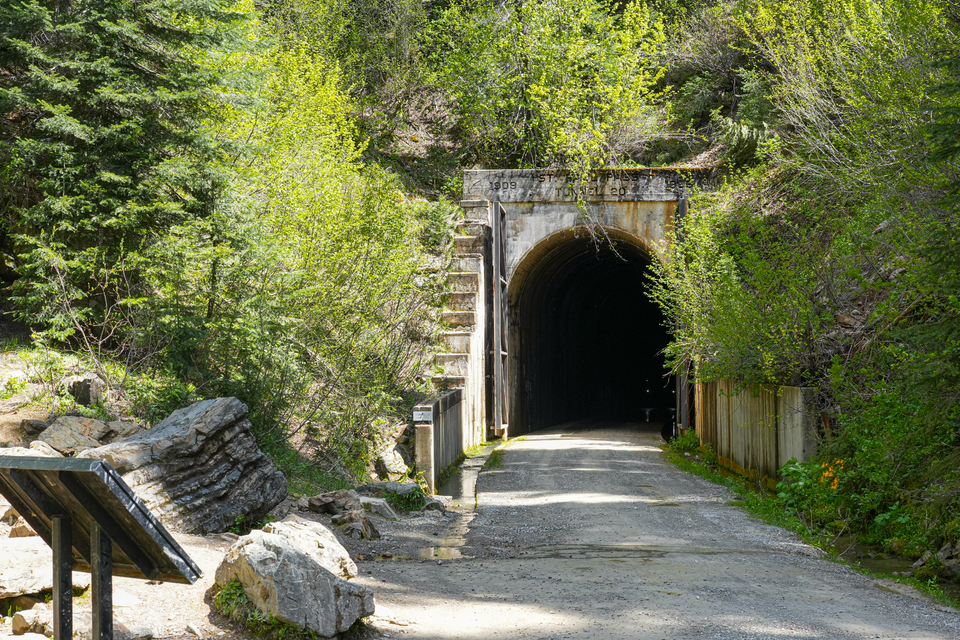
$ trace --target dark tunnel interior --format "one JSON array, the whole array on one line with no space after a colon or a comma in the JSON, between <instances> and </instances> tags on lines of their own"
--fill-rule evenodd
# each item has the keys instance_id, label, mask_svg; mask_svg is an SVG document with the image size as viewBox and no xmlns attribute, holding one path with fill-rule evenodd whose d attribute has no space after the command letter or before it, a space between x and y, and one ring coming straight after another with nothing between
<instances>
[{"instance_id":1,"label":"dark tunnel interior","mask_svg":"<svg viewBox=\"0 0 960 640\"><path fill-rule=\"evenodd\" d=\"M591 237L569 240L546 256L524 284L517 311L520 328L520 389L521 415L529 431L577 420L634 421L665 420L674 404L674 384L666 374L662 352L669 339L661 311L646 295L648 260L642 251L626 243L619 243L614 251L607 243L598 247Z\"/></svg>"}]
</instances>

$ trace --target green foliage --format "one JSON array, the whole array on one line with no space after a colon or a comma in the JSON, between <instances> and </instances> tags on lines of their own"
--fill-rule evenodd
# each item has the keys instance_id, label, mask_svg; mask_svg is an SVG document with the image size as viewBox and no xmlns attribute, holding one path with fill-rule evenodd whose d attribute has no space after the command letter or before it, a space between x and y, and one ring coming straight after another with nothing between
<instances>
[{"instance_id":1,"label":"green foliage","mask_svg":"<svg viewBox=\"0 0 960 640\"><path fill-rule=\"evenodd\" d=\"M819 458L809 463L785 465L779 491L782 502L810 528L841 527L880 545L895 539L906 554L943 544L958 505L960 349L957 208L950 198L957 176L953 138L956 67L943 52L958 49L956 14L949 3L858 0L801 1L759 0L701 11L677 40L676 63L666 75L689 102L677 112L690 120L690 127L720 149L715 155L737 166L714 193L698 195L657 272L654 295L669 316L675 339L668 352L675 367L694 365L700 380L728 377L751 383L803 384L817 391L811 412L821 425Z\"/></svg>"},{"instance_id":2,"label":"green foliage","mask_svg":"<svg viewBox=\"0 0 960 640\"><path fill-rule=\"evenodd\" d=\"M233 524L229 529L230 532L239 535L246 535L255 529L262 529L266 524L275 520L275 516L267 515L258 520L248 522L245 514L240 513L236 516Z\"/></svg>"},{"instance_id":3,"label":"green foliage","mask_svg":"<svg viewBox=\"0 0 960 640\"><path fill-rule=\"evenodd\" d=\"M487 459L484 463L485 467L494 468L502 467L503 463L502 459L503 457L503 449L498 447L492 451Z\"/></svg>"},{"instance_id":4,"label":"green foliage","mask_svg":"<svg viewBox=\"0 0 960 640\"><path fill-rule=\"evenodd\" d=\"M5 382L2 388L0 388L0 399L7 399L15 395L24 389L25 389L28 383L26 379L14 378L8 378Z\"/></svg>"},{"instance_id":5,"label":"green foliage","mask_svg":"<svg viewBox=\"0 0 960 640\"><path fill-rule=\"evenodd\" d=\"M678 436L668 444L670 450L680 454L697 452L700 447L700 438L692 428L686 432Z\"/></svg>"},{"instance_id":6,"label":"green foliage","mask_svg":"<svg viewBox=\"0 0 960 640\"><path fill-rule=\"evenodd\" d=\"M239 581L235 580L221 587L216 592L213 599L214 607L224 615L240 623L250 632L259 637L265 637L278 639L287 638L294 640L313 640L317 637L315 633L304 630L288 623L282 622L256 608L250 601Z\"/></svg>"},{"instance_id":7,"label":"green foliage","mask_svg":"<svg viewBox=\"0 0 960 640\"><path fill-rule=\"evenodd\" d=\"M880 191L899 186L900 181L919 179L928 149L921 143L929 86L938 82L940 74L927 63L932 52L951 48L956 37L944 18L943 3L937 0L758 0L755 10L740 13L738 20L764 58L776 69L771 97L780 115L783 134L790 142L789 162L805 175L819 178L820 187L839 197L852 189L875 189Z\"/></svg>"},{"instance_id":8,"label":"green foliage","mask_svg":"<svg viewBox=\"0 0 960 640\"><path fill-rule=\"evenodd\" d=\"M642 2L630 2L617 9L602 0L538 1L510 4L484 0L452 2L430 26L426 44L438 85L448 94L457 128L476 159L488 167L525 166L564 166L579 174L614 160L623 160L638 152L656 129L657 114L652 105L653 86L661 74L659 50L664 39L663 26Z\"/></svg>"},{"instance_id":9,"label":"green foliage","mask_svg":"<svg viewBox=\"0 0 960 640\"><path fill-rule=\"evenodd\" d=\"M354 98L363 105L372 107L361 116L369 130L389 137L402 122L407 110L422 102L417 94L423 86L425 71L420 60L420 34L427 19L427 4L413 0L397 0L390 2L379 0L284 0L271 4L265 16L269 29L279 37L283 49L295 49L308 42L311 52L329 66L339 66Z\"/></svg>"},{"instance_id":10,"label":"green foliage","mask_svg":"<svg viewBox=\"0 0 960 640\"><path fill-rule=\"evenodd\" d=\"M401 394L414 387L435 330L431 313L440 305L442 274L421 275L424 249L419 240L425 227L436 237L439 218L450 213L449 206L423 207L405 199L396 180L382 170L359 161L363 146L356 141L352 101L344 91L337 67L331 67L305 49L275 52L265 84L265 99L256 110L236 110L225 133L250 142L253 151L237 182L240 200L257 205L256 216L243 226L250 258L235 254L236 268L221 260L223 323L212 337L210 370L220 367L218 386L227 382L259 408L258 421L286 437L307 437L307 448L325 460L327 472L338 470L356 478L363 475L377 420L401 403ZM198 299L188 302L195 315L203 310L203 289L197 289ZM222 373L224 363L233 363L230 379ZM171 295L183 290L179 283L171 283ZM416 214L427 209L422 227Z\"/></svg>"},{"instance_id":11,"label":"green foliage","mask_svg":"<svg viewBox=\"0 0 960 640\"><path fill-rule=\"evenodd\" d=\"M426 504L425 491L418 482L416 489L407 493L402 495L395 492L385 492L384 497L388 504L396 509L407 512L420 510Z\"/></svg>"},{"instance_id":12,"label":"green foliage","mask_svg":"<svg viewBox=\"0 0 960 640\"><path fill-rule=\"evenodd\" d=\"M825 474L826 468L815 462L800 463L792 459L779 470L783 480L777 484L777 496L787 508L792 510L810 530L818 530L828 522L843 519L838 511L839 503L836 487L833 486L834 472L841 472L841 464L833 464L831 471Z\"/></svg>"},{"instance_id":13,"label":"green foliage","mask_svg":"<svg viewBox=\"0 0 960 640\"><path fill-rule=\"evenodd\" d=\"M0 133L0 213L3 245L16 248L18 275L14 291L19 317L42 325L54 338L82 340L87 332L103 339L114 327L111 320L103 322L105 309L123 315L125 292L138 281L140 263L138 253L148 248L165 229L184 220L206 218L214 209L224 182L212 162L220 150L201 124L210 115L213 95L221 83L206 67L204 51L223 44L233 25L244 17L218 0L155 0L145 3L76 1L66 5L40 0L6 3L0 13L0 68L0 111L5 117Z\"/></svg>"},{"instance_id":14,"label":"green foliage","mask_svg":"<svg viewBox=\"0 0 960 640\"><path fill-rule=\"evenodd\" d=\"M732 377L753 383L785 382L809 364L807 358L812 351L811 339L822 323L818 309L808 304L817 286L816 262L810 260L818 248L802 227L787 220L773 220L752 210L752 203L741 203L739 190L733 187L697 199L700 210L684 219L662 262L653 262L655 276L650 295L662 306L674 328L673 341L666 352L675 370L695 361L701 380ZM763 166L746 175L747 185L770 179L770 174Z\"/></svg>"},{"instance_id":15,"label":"green foliage","mask_svg":"<svg viewBox=\"0 0 960 640\"><path fill-rule=\"evenodd\" d=\"M934 104L934 121L926 126L932 151L930 158L941 163L948 174L952 174L951 185L945 202L949 205L960 206L960 181L957 162L960 157L960 57L950 57L939 61L936 66L943 70L947 76L945 81L930 88L930 97Z\"/></svg>"}]
</instances>

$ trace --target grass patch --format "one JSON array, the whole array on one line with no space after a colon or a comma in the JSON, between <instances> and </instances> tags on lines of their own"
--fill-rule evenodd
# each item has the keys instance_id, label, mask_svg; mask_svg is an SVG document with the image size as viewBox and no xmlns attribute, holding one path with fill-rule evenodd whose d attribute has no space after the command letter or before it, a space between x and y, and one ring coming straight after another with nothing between
<instances>
[{"instance_id":1,"label":"grass patch","mask_svg":"<svg viewBox=\"0 0 960 640\"><path fill-rule=\"evenodd\" d=\"M503 463L502 459L503 453L503 449L498 448L493 451L485 462L484 465L491 468L495 468L502 467Z\"/></svg>"},{"instance_id":2,"label":"grass patch","mask_svg":"<svg viewBox=\"0 0 960 640\"><path fill-rule=\"evenodd\" d=\"M314 632L305 630L291 624L279 621L274 617L259 610L254 604L250 602L239 581L234 580L219 589L214 596L213 600L215 608L223 615L239 623L246 629L256 636L279 640L285 638L291 640L313 640L318 637Z\"/></svg>"}]
</instances>

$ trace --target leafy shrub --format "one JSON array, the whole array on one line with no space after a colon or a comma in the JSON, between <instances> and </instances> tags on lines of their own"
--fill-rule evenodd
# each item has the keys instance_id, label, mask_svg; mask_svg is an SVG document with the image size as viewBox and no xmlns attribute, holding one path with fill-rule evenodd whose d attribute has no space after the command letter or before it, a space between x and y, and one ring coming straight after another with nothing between
<instances>
[{"instance_id":1,"label":"leafy shrub","mask_svg":"<svg viewBox=\"0 0 960 640\"><path fill-rule=\"evenodd\" d=\"M792 459L779 470L783 480L778 483L776 488L778 497L784 505L798 515L809 528L816 529L828 522L838 520L837 510L838 502L834 485L835 477L830 471L825 474L824 466L816 462L799 462L795 459Z\"/></svg>"},{"instance_id":2,"label":"leafy shrub","mask_svg":"<svg viewBox=\"0 0 960 640\"><path fill-rule=\"evenodd\" d=\"M700 442L699 437L693 429L689 429L683 434L678 436L667 445L674 451L678 453L693 453L699 450L700 446Z\"/></svg>"},{"instance_id":3,"label":"leafy shrub","mask_svg":"<svg viewBox=\"0 0 960 640\"><path fill-rule=\"evenodd\" d=\"M384 498L392 507L402 511L419 511L426 503L426 499L424 491L418 483L416 487L413 491L403 495L395 492L389 492L385 493Z\"/></svg>"}]
</instances>

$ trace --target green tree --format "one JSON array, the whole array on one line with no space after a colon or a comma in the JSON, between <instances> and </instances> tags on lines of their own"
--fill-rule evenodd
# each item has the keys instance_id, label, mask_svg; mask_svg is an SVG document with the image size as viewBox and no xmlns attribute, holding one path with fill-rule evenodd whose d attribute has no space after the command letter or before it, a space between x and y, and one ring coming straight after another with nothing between
<instances>
[{"instance_id":1,"label":"green tree","mask_svg":"<svg viewBox=\"0 0 960 640\"><path fill-rule=\"evenodd\" d=\"M654 86L662 72L660 56L664 35L661 23L642 2L631 2L621 7L603 0L574 0L504 3L485 0L454 1L432 25L427 40L438 85L446 92L460 134L479 162L489 167L524 166L563 166L580 173L613 162L630 160L656 132L659 114L653 105Z\"/></svg>"},{"instance_id":2,"label":"green tree","mask_svg":"<svg viewBox=\"0 0 960 640\"><path fill-rule=\"evenodd\" d=\"M96 326L109 333L103 321L126 285L137 280L141 264L136 256L173 226L189 219L208 217L215 211L225 180L215 166L220 149L203 122L214 114L221 82L209 61L244 16L225 0L78 0L55 2L48 0L13 0L0 6L0 136L0 217L5 248L17 257L14 297L21 317L66 337L82 326Z\"/></svg>"}]
</instances>

